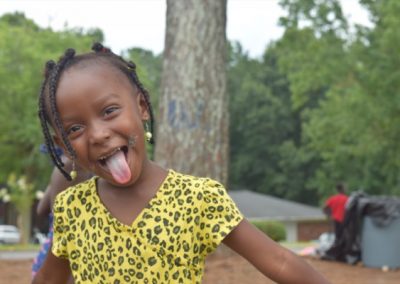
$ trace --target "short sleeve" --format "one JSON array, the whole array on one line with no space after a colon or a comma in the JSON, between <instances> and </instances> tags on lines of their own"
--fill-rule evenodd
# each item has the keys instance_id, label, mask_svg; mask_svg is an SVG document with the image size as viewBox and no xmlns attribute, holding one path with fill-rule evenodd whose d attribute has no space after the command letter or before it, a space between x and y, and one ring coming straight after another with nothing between
<instances>
[{"instance_id":1,"label":"short sleeve","mask_svg":"<svg viewBox=\"0 0 400 284\"><path fill-rule=\"evenodd\" d=\"M207 255L216 249L216 248L223 240L242 220L243 216L232 199L221 184L213 180L207 179L203 189L202 194L199 230L198 232L203 248L201 253Z\"/></svg>"},{"instance_id":2,"label":"short sleeve","mask_svg":"<svg viewBox=\"0 0 400 284\"><path fill-rule=\"evenodd\" d=\"M62 258L68 258L67 244L67 240L68 226L66 221L68 220L66 217L64 200L65 196L64 194L59 194L56 198L54 203L53 212L54 216L53 219L53 232L52 253L56 256Z\"/></svg>"}]
</instances>

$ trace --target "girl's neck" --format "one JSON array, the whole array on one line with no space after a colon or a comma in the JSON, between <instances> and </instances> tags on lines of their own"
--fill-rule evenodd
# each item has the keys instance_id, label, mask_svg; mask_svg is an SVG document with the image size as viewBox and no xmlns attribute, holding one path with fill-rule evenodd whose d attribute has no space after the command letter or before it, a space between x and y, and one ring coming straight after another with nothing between
<instances>
[{"instance_id":1,"label":"girl's neck","mask_svg":"<svg viewBox=\"0 0 400 284\"><path fill-rule=\"evenodd\" d=\"M103 179L99 179L97 185L97 189L100 200L104 206L110 213L116 219L123 224L130 226L142 211L157 194L168 174L166 170L149 161L149 163L143 169L140 176L133 185L123 187L113 186Z\"/></svg>"}]
</instances>

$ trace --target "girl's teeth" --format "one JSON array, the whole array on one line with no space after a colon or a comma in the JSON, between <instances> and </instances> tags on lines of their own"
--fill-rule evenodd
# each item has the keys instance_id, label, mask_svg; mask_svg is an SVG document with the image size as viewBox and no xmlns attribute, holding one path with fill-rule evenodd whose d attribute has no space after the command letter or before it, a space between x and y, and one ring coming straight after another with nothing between
<instances>
[{"instance_id":1,"label":"girl's teeth","mask_svg":"<svg viewBox=\"0 0 400 284\"><path fill-rule=\"evenodd\" d=\"M103 162L108 158L115 154L117 151L121 151L121 147L116 148L113 152L112 152L106 156L101 157L99 160L102 162Z\"/></svg>"}]
</instances>

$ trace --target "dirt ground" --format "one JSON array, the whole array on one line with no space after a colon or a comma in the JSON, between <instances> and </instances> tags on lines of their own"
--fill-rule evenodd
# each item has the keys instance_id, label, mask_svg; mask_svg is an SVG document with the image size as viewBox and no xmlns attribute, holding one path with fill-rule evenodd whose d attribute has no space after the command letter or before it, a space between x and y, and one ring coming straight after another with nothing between
<instances>
[{"instance_id":1,"label":"dirt ground","mask_svg":"<svg viewBox=\"0 0 400 284\"><path fill-rule=\"evenodd\" d=\"M209 257L206 263L206 271L203 280L203 284L268 284L274 282L267 279L245 260L232 252L218 251ZM334 284L398 284L400 277L400 270L384 272L379 269L374 269L357 266L353 266L341 263L324 261L318 259L314 257L304 257L310 264L323 274ZM21 284L30 283L30 278L31 260L0 260L0 283L5 284Z\"/></svg>"},{"instance_id":2,"label":"dirt ground","mask_svg":"<svg viewBox=\"0 0 400 284\"><path fill-rule=\"evenodd\" d=\"M266 278L243 258L231 251L218 251L210 256L206 264L206 271L203 280L203 284L269 284L274 282ZM400 284L400 269L384 272L380 269L375 269L358 266L354 266L343 263L321 260L316 257L306 256L305 260L334 284Z\"/></svg>"}]
</instances>

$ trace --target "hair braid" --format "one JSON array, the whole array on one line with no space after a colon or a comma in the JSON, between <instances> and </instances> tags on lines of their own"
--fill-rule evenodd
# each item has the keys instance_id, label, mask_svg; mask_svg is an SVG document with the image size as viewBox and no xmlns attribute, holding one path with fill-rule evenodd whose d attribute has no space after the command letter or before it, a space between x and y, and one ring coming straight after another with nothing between
<instances>
[{"instance_id":1,"label":"hair braid","mask_svg":"<svg viewBox=\"0 0 400 284\"><path fill-rule=\"evenodd\" d=\"M143 94L145 101L146 102L150 117L150 132L153 134L149 142L152 144L154 144L154 138L153 140L154 134L154 116L152 106L150 101L150 97L148 91L146 90L141 82L138 77L136 71L136 69L134 69L130 72L132 72L132 78L142 94ZM128 62L128 67L129 65L129 64L133 64L135 66L133 62Z\"/></svg>"},{"instance_id":2,"label":"hair braid","mask_svg":"<svg viewBox=\"0 0 400 284\"><path fill-rule=\"evenodd\" d=\"M59 63L55 66L54 73L53 71L50 78L49 87L49 92L50 106L52 113L54 121L61 134L64 143L70 155L75 159L76 154L71 145L68 138L61 121L59 114L57 110L56 101L56 91L58 84L59 79L61 75L63 69L68 61L74 57L75 53L75 49L67 49L64 55L61 59Z\"/></svg>"},{"instance_id":3,"label":"hair braid","mask_svg":"<svg viewBox=\"0 0 400 284\"><path fill-rule=\"evenodd\" d=\"M64 164L61 159L61 157L56 154L56 150L54 142L51 136L49 125L50 121L46 114L45 97L45 92L46 86L48 82L50 74L53 70L56 65L54 61L51 60L46 63L45 70L44 74L45 78L42 83L39 98L39 109L38 113L42 129L44 134L45 142L46 146L55 165L68 180L72 180L70 176L63 168Z\"/></svg>"},{"instance_id":4,"label":"hair braid","mask_svg":"<svg viewBox=\"0 0 400 284\"><path fill-rule=\"evenodd\" d=\"M60 132L63 142L69 154L73 158L77 157L76 156L75 152L70 143L61 121L57 108L56 103L56 92L58 84L59 79L64 68L67 62L72 59L75 54L75 50L71 49L67 49L64 54L64 55L59 61L57 65L55 65L53 69L49 75L48 81L49 101L50 110L56 127ZM50 141L51 141L49 149L53 160L54 160L57 167L68 180L73 180L69 173L65 171L63 167L64 165L60 157L56 156L54 143L50 136Z\"/></svg>"}]
</instances>

